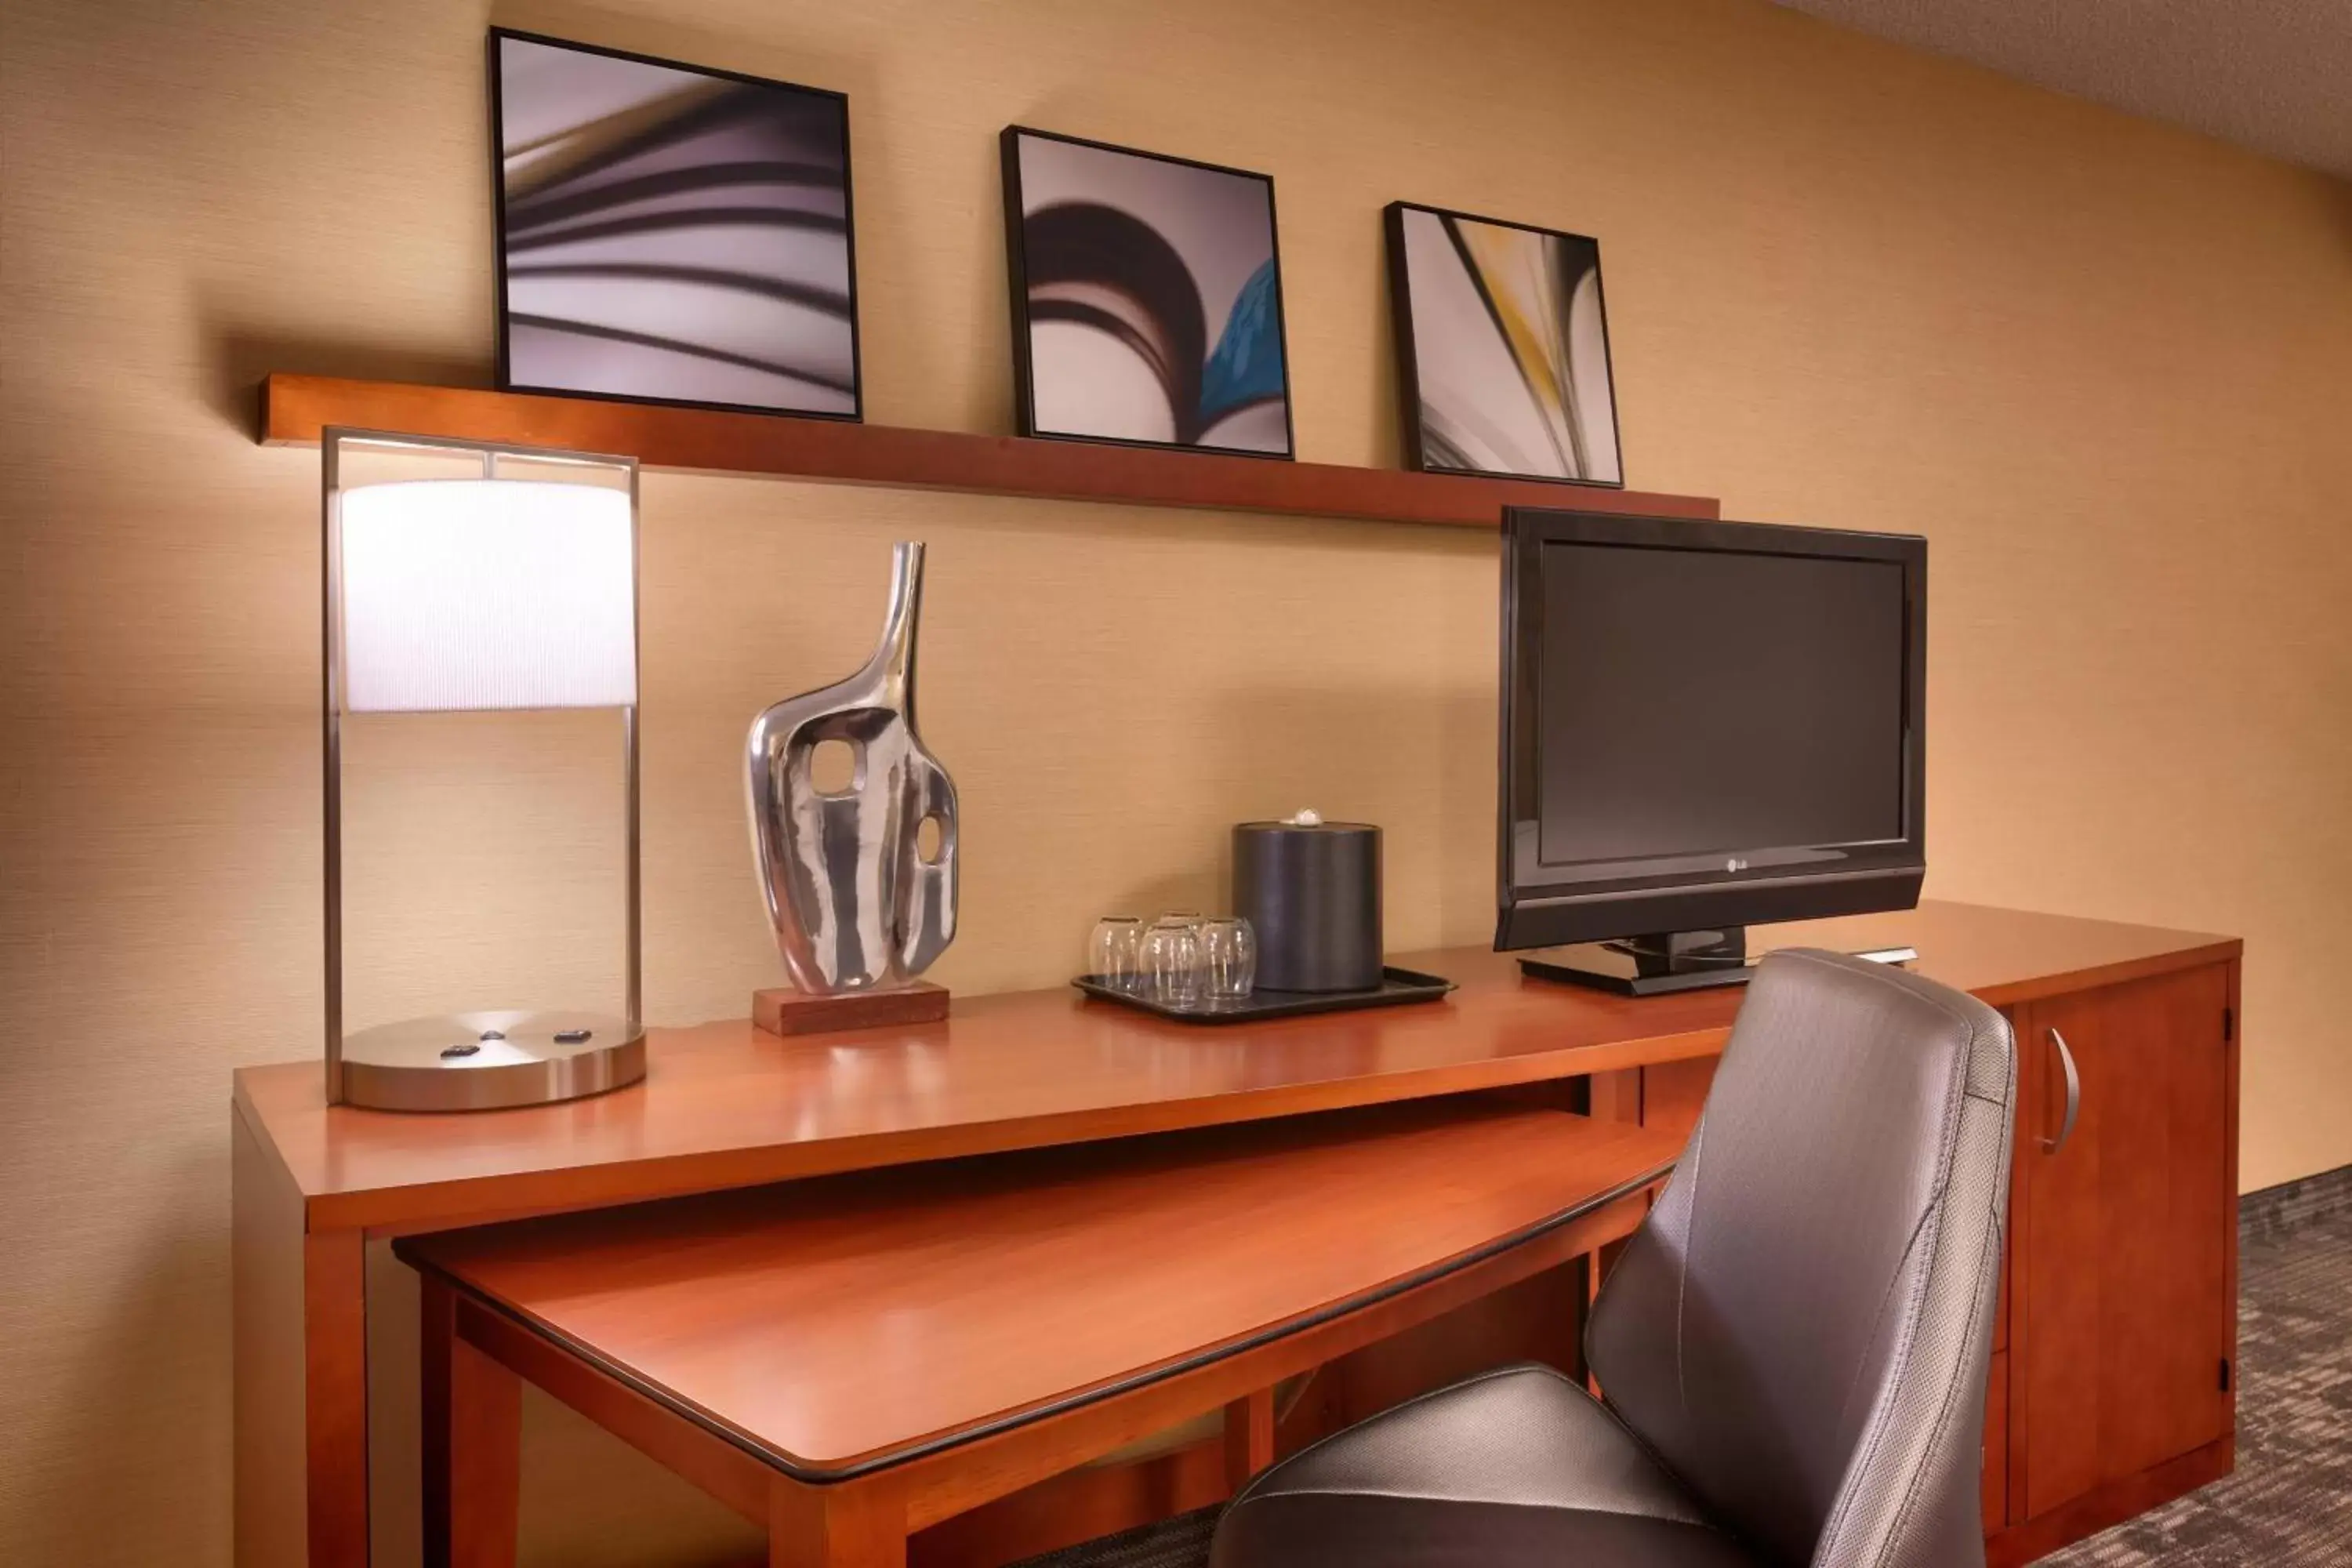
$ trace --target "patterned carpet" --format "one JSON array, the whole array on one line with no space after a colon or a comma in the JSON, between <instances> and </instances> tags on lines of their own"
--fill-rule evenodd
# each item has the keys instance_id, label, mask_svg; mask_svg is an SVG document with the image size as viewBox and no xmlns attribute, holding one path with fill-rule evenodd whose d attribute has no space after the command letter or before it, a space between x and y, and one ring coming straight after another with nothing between
<instances>
[{"instance_id":1,"label":"patterned carpet","mask_svg":"<svg viewBox=\"0 0 2352 1568\"><path fill-rule=\"evenodd\" d=\"M2336 1568L2352 1563L2352 1166L2242 1200L2240 1373L2236 1469L2218 1482L2044 1560L2049 1568ZM1203 1568L1217 1510L1204 1510L1033 1560L1023 1568Z\"/></svg>"}]
</instances>

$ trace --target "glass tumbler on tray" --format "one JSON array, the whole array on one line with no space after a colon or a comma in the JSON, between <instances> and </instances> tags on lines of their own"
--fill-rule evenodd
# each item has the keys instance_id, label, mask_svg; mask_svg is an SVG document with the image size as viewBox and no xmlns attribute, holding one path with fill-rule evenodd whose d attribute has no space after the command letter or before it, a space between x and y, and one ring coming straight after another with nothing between
<instances>
[{"instance_id":1,"label":"glass tumbler on tray","mask_svg":"<svg viewBox=\"0 0 2352 1568\"><path fill-rule=\"evenodd\" d=\"M1090 941L1087 973L1106 985L1124 991L1140 990L1143 981L1142 955L1143 922L1132 916L1106 916L1097 922Z\"/></svg>"},{"instance_id":2,"label":"glass tumbler on tray","mask_svg":"<svg viewBox=\"0 0 2352 1568\"><path fill-rule=\"evenodd\" d=\"M1201 994L1202 961L1201 930L1197 916L1172 914L1160 916L1144 935L1142 944L1142 969L1149 994L1160 1004L1180 1008L1195 1005Z\"/></svg>"},{"instance_id":3,"label":"glass tumbler on tray","mask_svg":"<svg viewBox=\"0 0 2352 1568\"><path fill-rule=\"evenodd\" d=\"M1255 932L1248 920L1235 916L1208 920L1201 925L1202 963L1205 994L1211 1002L1246 1000L1254 989L1256 955Z\"/></svg>"}]
</instances>

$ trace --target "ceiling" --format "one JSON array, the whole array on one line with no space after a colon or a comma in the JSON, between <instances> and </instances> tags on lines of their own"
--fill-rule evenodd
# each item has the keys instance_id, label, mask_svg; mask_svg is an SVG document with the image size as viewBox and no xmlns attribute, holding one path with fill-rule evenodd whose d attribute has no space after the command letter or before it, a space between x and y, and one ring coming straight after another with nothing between
<instances>
[{"instance_id":1,"label":"ceiling","mask_svg":"<svg viewBox=\"0 0 2352 1568\"><path fill-rule=\"evenodd\" d=\"M2352 178L2352 0L1776 0L1782 5L1882 38L1969 61L2055 90L2193 130L2289 162Z\"/></svg>"}]
</instances>

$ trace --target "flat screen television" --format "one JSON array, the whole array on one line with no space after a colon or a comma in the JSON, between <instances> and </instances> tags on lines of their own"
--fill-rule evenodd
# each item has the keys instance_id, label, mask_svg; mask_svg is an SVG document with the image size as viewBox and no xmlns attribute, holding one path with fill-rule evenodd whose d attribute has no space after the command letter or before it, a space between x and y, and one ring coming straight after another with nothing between
<instances>
[{"instance_id":1,"label":"flat screen television","mask_svg":"<svg viewBox=\"0 0 2352 1568\"><path fill-rule=\"evenodd\" d=\"M1517 508L1505 517L1497 950L1600 943L1529 969L1635 993L1744 980L1747 924L1910 908L1924 879L1926 540L1914 536Z\"/></svg>"}]
</instances>

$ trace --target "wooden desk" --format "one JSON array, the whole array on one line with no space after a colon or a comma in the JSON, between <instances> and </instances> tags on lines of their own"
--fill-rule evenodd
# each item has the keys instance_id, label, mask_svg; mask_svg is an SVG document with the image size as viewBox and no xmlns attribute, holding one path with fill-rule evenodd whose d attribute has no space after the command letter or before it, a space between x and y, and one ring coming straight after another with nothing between
<instances>
[{"instance_id":1,"label":"wooden desk","mask_svg":"<svg viewBox=\"0 0 2352 1568\"><path fill-rule=\"evenodd\" d=\"M1664 1176L1679 1148L1671 1135L1565 1113L1432 1102L874 1173L407 1239L398 1251L427 1276L426 1364L441 1373L430 1426L428 1560L511 1568L515 1514L514 1373L540 1384L770 1530L778 1563L903 1563L908 1532L1055 1475L1174 1422L1238 1405L1229 1463L1234 1483L1272 1459L1274 1384L1576 1257L1639 1220L1642 1189ZM859 1531L805 1530L810 1518L858 1521Z\"/></svg>"},{"instance_id":2,"label":"wooden desk","mask_svg":"<svg viewBox=\"0 0 2352 1568\"><path fill-rule=\"evenodd\" d=\"M1514 960L1475 949L1403 955L1401 962L1455 977L1462 988L1444 1003L1213 1030L1164 1023L1057 991L961 1000L945 1024L783 1041L738 1022L652 1032L646 1081L595 1101L435 1118L325 1107L316 1062L249 1068L236 1074L233 1104L236 1384L236 1552L243 1568L361 1568L368 1560L368 1406L363 1250L366 1239L892 1165L1533 1084L1614 1083L1627 1072L1717 1053L1739 1000L1736 991L1627 1000L1519 978ZM1932 902L1912 912L1759 931L1762 945L1917 946L1921 971L2019 1014L2032 1005L2155 975L2226 965L2234 1007L2236 940ZM2231 1044L2228 1182L2234 1195L2235 1043ZM1617 1091L1616 1112L1641 1119L1640 1100ZM2029 1115L2044 1092L2027 1076Z\"/></svg>"}]
</instances>

